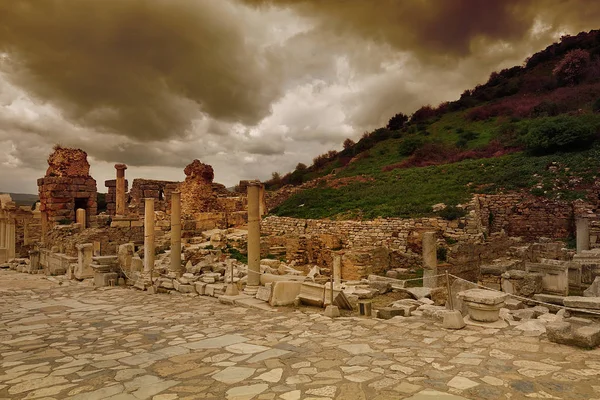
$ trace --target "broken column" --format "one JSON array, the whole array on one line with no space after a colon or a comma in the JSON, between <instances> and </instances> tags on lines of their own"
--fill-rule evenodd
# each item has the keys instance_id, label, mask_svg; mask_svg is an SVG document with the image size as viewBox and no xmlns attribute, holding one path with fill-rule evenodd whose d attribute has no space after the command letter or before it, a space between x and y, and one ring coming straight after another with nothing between
<instances>
[{"instance_id":1,"label":"broken column","mask_svg":"<svg viewBox=\"0 0 600 400\"><path fill-rule=\"evenodd\" d=\"M583 250L589 250L590 239L589 230L589 220L586 218L578 218L576 221L576 250L579 255Z\"/></svg>"},{"instance_id":2,"label":"broken column","mask_svg":"<svg viewBox=\"0 0 600 400\"><path fill-rule=\"evenodd\" d=\"M435 232L423 232L422 245L423 267L423 287L437 287L437 278L434 276L437 275L437 253Z\"/></svg>"},{"instance_id":3,"label":"broken column","mask_svg":"<svg viewBox=\"0 0 600 400\"><path fill-rule=\"evenodd\" d=\"M171 258L170 271L176 273L177 277L180 277L182 273L181 256L181 201L180 192L176 191L172 193L171 204Z\"/></svg>"},{"instance_id":4,"label":"broken column","mask_svg":"<svg viewBox=\"0 0 600 400\"><path fill-rule=\"evenodd\" d=\"M86 210L81 208L80 208L76 210L76 223L80 224L82 229L86 229Z\"/></svg>"},{"instance_id":5,"label":"broken column","mask_svg":"<svg viewBox=\"0 0 600 400\"><path fill-rule=\"evenodd\" d=\"M124 164L115 164L116 174L116 182L115 215L120 216L125 215L125 206L126 202L125 195L125 171L128 167Z\"/></svg>"},{"instance_id":6,"label":"broken column","mask_svg":"<svg viewBox=\"0 0 600 400\"><path fill-rule=\"evenodd\" d=\"M154 230L154 198L145 198L145 210L144 233L144 276L149 278L154 268L155 253Z\"/></svg>"},{"instance_id":7,"label":"broken column","mask_svg":"<svg viewBox=\"0 0 600 400\"><path fill-rule=\"evenodd\" d=\"M341 255L337 254L333 256L333 271L334 287L339 287L341 284Z\"/></svg>"},{"instance_id":8,"label":"broken column","mask_svg":"<svg viewBox=\"0 0 600 400\"><path fill-rule=\"evenodd\" d=\"M252 295L256 293L260 284L260 209L259 205L260 189L260 182L249 182L247 190L248 208L248 243L247 247L248 257L248 270L247 285L245 289L245 293Z\"/></svg>"}]
</instances>

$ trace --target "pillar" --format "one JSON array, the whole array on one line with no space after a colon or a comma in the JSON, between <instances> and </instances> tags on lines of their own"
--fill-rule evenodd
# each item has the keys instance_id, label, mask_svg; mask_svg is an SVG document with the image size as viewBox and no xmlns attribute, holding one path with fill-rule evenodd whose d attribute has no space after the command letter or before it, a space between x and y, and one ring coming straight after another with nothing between
<instances>
[{"instance_id":1,"label":"pillar","mask_svg":"<svg viewBox=\"0 0 600 400\"><path fill-rule=\"evenodd\" d=\"M80 208L76 210L76 223L80 224L82 228L82 229L86 229L86 210L81 208Z\"/></svg>"},{"instance_id":2,"label":"pillar","mask_svg":"<svg viewBox=\"0 0 600 400\"><path fill-rule=\"evenodd\" d=\"M8 227L8 231L7 235L8 239L8 252L7 252L9 260L14 259L16 255L16 229L15 220L10 218L9 217Z\"/></svg>"},{"instance_id":3,"label":"pillar","mask_svg":"<svg viewBox=\"0 0 600 400\"><path fill-rule=\"evenodd\" d=\"M260 183L256 182L250 182L247 187L248 207L248 243L247 247L248 259L248 270L247 285L245 291L248 294L255 294L260 284L260 196Z\"/></svg>"},{"instance_id":4,"label":"pillar","mask_svg":"<svg viewBox=\"0 0 600 400\"><path fill-rule=\"evenodd\" d=\"M144 234L144 275L150 275L154 268L155 253L154 230L154 198L145 198L145 211Z\"/></svg>"},{"instance_id":5,"label":"pillar","mask_svg":"<svg viewBox=\"0 0 600 400\"><path fill-rule=\"evenodd\" d=\"M94 271L90 266L92 262L93 254L93 243L86 243L84 244L80 244L76 246L78 251L78 263L75 269L74 274L75 278L80 280L88 278L92 278L94 275Z\"/></svg>"},{"instance_id":6,"label":"pillar","mask_svg":"<svg viewBox=\"0 0 600 400\"><path fill-rule=\"evenodd\" d=\"M115 164L116 174L116 190L115 207L116 205L115 215L121 216L125 215L125 205L126 201L125 196L125 171L128 167L124 164Z\"/></svg>"},{"instance_id":7,"label":"pillar","mask_svg":"<svg viewBox=\"0 0 600 400\"><path fill-rule=\"evenodd\" d=\"M437 287L437 278L433 277L433 276L437 275L437 253L435 232L425 232L422 237L423 267L423 287Z\"/></svg>"},{"instance_id":8,"label":"pillar","mask_svg":"<svg viewBox=\"0 0 600 400\"><path fill-rule=\"evenodd\" d=\"M7 231L7 218L3 215L3 211L0 211L0 248L7 248L7 239L6 235Z\"/></svg>"},{"instance_id":9,"label":"pillar","mask_svg":"<svg viewBox=\"0 0 600 400\"><path fill-rule=\"evenodd\" d=\"M337 254L333 256L333 270L334 288L340 286L341 284L341 255Z\"/></svg>"},{"instance_id":10,"label":"pillar","mask_svg":"<svg viewBox=\"0 0 600 400\"><path fill-rule=\"evenodd\" d=\"M171 262L170 266L171 272L175 272L178 277L180 277L182 273L181 256L181 199L180 192L174 190L171 197Z\"/></svg>"},{"instance_id":11,"label":"pillar","mask_svg":"<svg viewBox=\"0 0 600 400\"><path fill-rule=\"evenodd\" d=\"M265 213L267 212L266 208L266 196L265 189L264 185L260 184L259 195L259 213L260 217L262 217L267 214Z\"/></svg>"},{"instance_id":12,"label":"pillar","mask_svg":"<svg viewBox=\"0 0 600 400\"><path fill-rule=\"evenodd\" d=\"M589 224L589 220L586 218L578 218L576 221L576 250L578 254L585 250L589 250L590 246Z\"/></svg>"}]
</instances>

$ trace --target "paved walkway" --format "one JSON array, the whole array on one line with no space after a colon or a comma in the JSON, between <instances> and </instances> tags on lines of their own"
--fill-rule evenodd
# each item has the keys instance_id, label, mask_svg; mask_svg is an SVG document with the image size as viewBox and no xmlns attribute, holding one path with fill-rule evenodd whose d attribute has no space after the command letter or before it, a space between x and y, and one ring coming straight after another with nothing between
<instances>
[{"instance_id":1,"label":"paved walkway","mask_svg":"<svg viewBox=\"0 0 600 400\"><path fill-rule=\"evenodd\" d=\"M432 320L413 317L386 321L362 318L328 319L317 313L307 314L289 309L276 313L223 305L211 298L176 295L151 295L131 289L96 290L83 284L58 285L40 277L2 270L0 274L0 399L150 399L159 400L182 399L453 399L550 398L573 399L600 399L600 349L586 351L554 344L512 329L500 330L469 327L460 331L446 331ZM44 289L32 289L43 281Z\"/></svg>"}]
</instances>

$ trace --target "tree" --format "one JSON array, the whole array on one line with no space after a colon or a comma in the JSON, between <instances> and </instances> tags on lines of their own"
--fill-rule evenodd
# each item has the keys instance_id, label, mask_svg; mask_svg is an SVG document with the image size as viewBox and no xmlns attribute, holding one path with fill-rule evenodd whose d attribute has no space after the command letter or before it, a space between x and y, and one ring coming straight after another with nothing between
<instances>
[{"instance_id":1,"label":"tree","mask_svg":"<svg viewBox=\"0 0 600 400\"><path fill-rule=\"evenodd\" d=\"M344 150L347 150L352 148L355 144L355 143L352 139L348 138L343 142L343 146Z\"/></svg>"},{"instance_id":2,"label":"tree","mask_svg":"<svg viewBox=\"0 0 600 400\"><path fill-rule=\"evenodd\" d=\"M389 130L396 131L401 129L408 120L409 118L408 116L402 113L396 113L388 122L387 127Z\"/></svg>"},{"instance_id":3,"label":"tree","mask_svg":"<svg viewBox=\"0 0 600 400\"><path fill-rule=\"evenodd\" d=\"M307 168L307 166L303 163L298 163L295 169L297 171L305 171Z\"/></svg>"},{"instance_id":4,"label":"tree","mask_svg":"<svg viewBox=\"0 0 600 400\"><path fill-rule=\"evenodd\" d=\"M578 49L567 52L562 60L557 64L553 70L553 73L561 84L570 85L579 83L585 75L588 66L590 61L590 54L586 50Z\"/></svg>"}]
</instances>

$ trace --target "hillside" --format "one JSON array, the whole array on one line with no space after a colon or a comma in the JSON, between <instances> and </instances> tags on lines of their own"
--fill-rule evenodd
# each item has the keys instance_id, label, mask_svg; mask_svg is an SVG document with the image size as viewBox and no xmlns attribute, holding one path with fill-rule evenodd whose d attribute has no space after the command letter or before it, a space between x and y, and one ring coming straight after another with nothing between
<instances>
[{"instance_id":1,"label":"hillside","mask_svg":"<svg viewBox=\"0 0 600 400\"><path fill-rule=\"evenodd\" d=\"M360 218L421 216L432 214L432 205L439 203L454 205L467 201L473 193L496 193L519 190L550 198L571 199L581 198L593 183L600 166L600 31L591 31L574 36L569 36L528 58L524 65L492 73L487 83L465 91L458 100L441 104L436 107L424 106L409 117L400 113L391 118L387 126L366 134L356 143L346 139L342 152L331 151L315 158L312 166L297 165L296 170L281 177L277 173L267 184L267 189L295 192L270 212L275 215L308 218Z\"/></svg>"},{"instance_id":2,"label":"hillside","mask_svg":"<svg viewBox=\"0 0 600 400\"><path fill-rule=\"evenodd\" d=\"M35 194L12 193L11 193L9 193L13 201L19 206L32 206L35 202L39 201L39 196Z\"/></svg>"}]
</instances>

